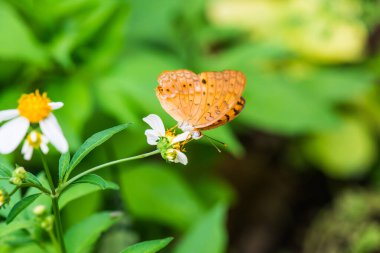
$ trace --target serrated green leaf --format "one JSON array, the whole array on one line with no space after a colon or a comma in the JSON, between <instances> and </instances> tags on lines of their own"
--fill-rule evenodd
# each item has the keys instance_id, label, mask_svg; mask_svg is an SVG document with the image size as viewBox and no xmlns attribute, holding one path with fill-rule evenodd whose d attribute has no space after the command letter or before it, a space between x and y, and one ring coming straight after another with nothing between
<instances>
[{"instance_id":1,"label":"serrated green leaf","mask_svg":"<svg viewBox=\"0 0 380 253\"><path fill-rule=\"evenodd\" d=\"M91 248L97 240L101 234L119 220L121 213L116 213L102 212L91 216L70 228L65 235L65 241L67 245L67 249L68 253L81 253L85 252Z\"/></svg>"},{"instance_id":2,"label":"serrated green leaf","mask_svg":"<svg viewBox=\"0 0 380 253\"><path fill-rule=\"evenodd\" d=\"M155 253L166 247L173 239L173 237L168 237L168 238L157 240L146 241L144 242L138 243L127 248L120 253Z\"/></svg>"},{"instance_id":3,"label":"serrated green leaf","mask_svg":"<svg viewBox=\"0 0 380 253\"><path fill-rule=\"evenodd\" d=\"M82 144L74 155L66 171L62 172L65 174L66 178L70 173L83 159L86 156L94 149L109 139L115 134L127 128L130 124L131 123L126 123L128 124L124 124L120 125L104 130L93 135Z\"/></svg>"},{"instance_id":4,"label":"serrated green leaf","mask_svg":"<svg viewBox=\"0 0 380 253\"><path fill-rule=\"evenodd\" d=\"M193 225L184 237L178 244L173 253L195 253L193 252L202 253L224 253L226 249L227 239L227 235L224 227L225 219L226 207L223 205L218 205L210 211Z\"/></svg>"},{"instance_id":5,"label":"serrated green leaf","mask_svg":"<svg viewBox=\"0 0 380 253\"><path fill-rule=\"evenodd\" d=\"M63 154L62 154L59 160L59 178L60 182L64 177L65 175L65 171L67 171L70 161L70 153L68 152Z\"/></svg>"},{"instance_id":6,"label":"serrated green leaf","mask_svg":"<svg viewBox=\"0 0 380 253\"><path fill-rule=\"evenodd\" d=\"M38 194L34 194L21 199L18 203L16 203L14 207L11 210L6 220L7 225L8 224L14 220L20 212L30 205L35 200L42 194L40 193L36 193Z\"/></svg>"},{"instance_id":7,"label":"serrated green leaf","mask_svg":"<svg viewBox=\"0 0 380 253\"><path fill-rule=\"evenodd\" d=\"M80 183L87 183L92 184L98 186L103 190L107 189L118 190L119 188L117 185L111 182L105 180L101 177L95 174L88 174L73 182L73 184Z\"/></svg>"}]
</instances>

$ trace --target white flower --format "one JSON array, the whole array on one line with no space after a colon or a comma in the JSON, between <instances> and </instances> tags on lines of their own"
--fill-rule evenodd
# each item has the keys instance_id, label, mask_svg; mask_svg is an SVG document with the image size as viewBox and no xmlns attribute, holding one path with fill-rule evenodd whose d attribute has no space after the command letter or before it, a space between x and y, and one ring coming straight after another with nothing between
<instances>
[{"instance_id":1,"label":"white flower","mask_svg":"<svg viewBox=\"0 0 380 253\"><path fill-rule=\"evenodd\" d=\"M56 147L59 152L64 153L68 151L68 144L56 119L52 112L54 110L61 108L64 104L61 102L53 102L47 97L46 93L40 94L38 90L33 93L22 95L18 102L19 102L18 108L8 110L0 111L0 122L9 121L0 127L0 154L8 154L14 151L19 145L24 138L31 124L39 124L42 132L48 141L49 141Z\"/></svg>"},{"instance_id":2,"label":"white flower","mask_svg":"<svg viewBox=\"0 0 380 253\"><path fill-rule=\"evenodd\" d=\"M49 149L47 145L49 142L46 136L35 130L32 130L28 135L22 147L21 153L24 155L24 159L26 160L30 160L33 154L34 149L41 149L41 150L44 154L48 154Z\"/></svg>"},{"instance_id":3,"label":"white flower","mask_svg":"<svg viewBox=\"0 0 380 253\"><path fill-rule=\"evenodd\" d=\"M185 165L188 163L187 157L180 149L181 146L180 143L192 138L190 132L186 132L176 135L171 131L166 131L163 123L160 117L154 114L151 114L142 119L153 129L149 129L144 132L147 137L148 144L153 145L157 145L157 147L161 152L162 157L170 162L181 163Z\"/></svg>"},{"instance_id":4,"label":"white flower","mask_svg":"<svg viewBox=\"0 0 380 253\"><path fill-rule=\"evenodd\" d=\"M166 157L168 161L177 163L181 163L185 165L187 165L188 161L187 157L184 153L177 149L168 149L165 154Z\"/></svg>"}]
</instances>

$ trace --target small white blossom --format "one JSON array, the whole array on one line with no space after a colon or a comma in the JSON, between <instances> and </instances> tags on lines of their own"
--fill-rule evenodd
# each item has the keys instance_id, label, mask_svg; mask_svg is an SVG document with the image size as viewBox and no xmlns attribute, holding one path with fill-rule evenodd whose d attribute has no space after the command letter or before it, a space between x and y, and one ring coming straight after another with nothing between
<instances>
[{"instance_id":1,"label":"small white blossom","mask_svg":"<svg viewBox=\"0 0 380 253\"><path fill-rule=\"evenodd\" d=\"M35 130L32 130L28 135L22 147L21 152L23 155L25 160L30 160L32 157L34 149L41 149L41 151L45 154L47 154L49 150L48 145L49 142L46 136L42 134Z\"/></svg>"},{"instance_id":2,"label":"small white blossom","mask_svg":"<svg viewBox=\"0 0 380 253\"><path fill-rule=\"evenodd\" d=\"M191 139L191 132L186 132L176 135L171 131L166 131L163 123L160 117L154 114L151 114L142 119L152 128L145 131L145 135L147 136L147 141L149 145L157 145L157 147L161 152L162 157L170 162L181 163L185 165L189 162L188 161L187 156L181 151L181 147L180 143L185 141Z\"/></svg>"}]
</instances>

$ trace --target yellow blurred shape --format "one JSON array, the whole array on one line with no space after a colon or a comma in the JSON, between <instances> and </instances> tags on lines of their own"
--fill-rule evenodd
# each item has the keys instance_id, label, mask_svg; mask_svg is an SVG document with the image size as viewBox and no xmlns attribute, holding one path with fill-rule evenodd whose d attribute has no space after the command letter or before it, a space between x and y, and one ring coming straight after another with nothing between
<instances>
[{"instance_id":1,"label":"yellow blurred shape","mask_svg":"<svg viewBox=\"0 0 380 253\"><path fill-rule=\"evenodd\" d=\"M362 58L368 34L364 24L360 18L362 12L360 2L353 0L339 0L335 1L321 0L290 0L286 1L264 0L215 0L210 3L208 10L208 15L210 19L214 24L224 26L233 26L237 28L244 29L251 33L253 40L261 40L280 43L287 46L303 57L315 62L328 63L344 63L360 61Z\"/></svg>"}]
</instances>

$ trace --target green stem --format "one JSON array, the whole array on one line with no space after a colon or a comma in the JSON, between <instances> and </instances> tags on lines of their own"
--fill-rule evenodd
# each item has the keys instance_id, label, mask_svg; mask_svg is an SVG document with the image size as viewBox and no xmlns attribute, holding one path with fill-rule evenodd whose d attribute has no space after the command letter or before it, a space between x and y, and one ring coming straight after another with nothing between
<instances>
[{"instance_id":1,"label":"green stem","mask_svg":"<svg viewBox=\"0 0 380 253\"><path fill-rule=\"evenodd\" d=\"M52 242L55 247L55 249L56 247L59 251L60 247L55 235L54 234L52 230L49 230L47 231L50 238Z\"/></svg>"},{"instance_id":2,"label":"green stem","mask_svg":"<svg viewBox=\"0 0 380 253\"><path fill-rule=\"evenodd\" d=\"M11 192L11 194L10 192L8 197L10 197L17 192L18 189L20 189L20 186L16 186Z\"/></svg>"},{"instance_id":3,"label":"green stem","mask_svg":"<svg viewBox=\"0 0 380 253\"><path fill-rule=\"evenodd\" d=\"M20 189L22 187L33 187L38 189L42 192L49 196L51 195L51 192L49 190L42 186L31 183L24 183L20 185Z\"/></svg>"},{"instance_id":4,"label":"green stem","mask_svg":"<svg viewBox=\"0 0 380 253\"><path fill-rule=\"evenodd\" d=\"M135 156L121 159L102 164L89 169L75 176L63 184L61 186L58 190L57 192L59 193L63 191L64 187L65 188L72 183L82 177L93 172L106 167L117 164L133 160L141 159L147 157L157 154L161 153L160 152L159 150L155 150L153 151L148 153L142 154Z\"/></svg>"},{"instance_id":5,"label":"green stem","mask_svg":"<svg viewBox=\"0 0 380 253\"><path fill-rule=\"evenodd\" d=\"M56 231L61 252L62 253L66 253L65 242L64 242L62 225L61 220L60 213L58 205L58 197L56 193L52 177L46 160L44 155L41 150L39 150L41 157L41 158L45 172L51 191L52 206L53 210L55 226Z\"/></svg>"}]
</instances>

